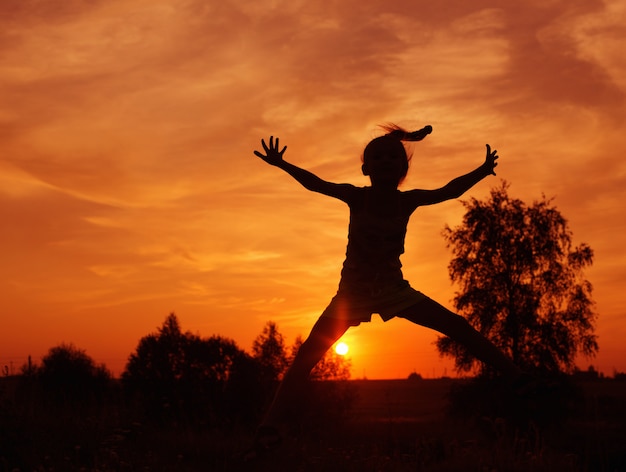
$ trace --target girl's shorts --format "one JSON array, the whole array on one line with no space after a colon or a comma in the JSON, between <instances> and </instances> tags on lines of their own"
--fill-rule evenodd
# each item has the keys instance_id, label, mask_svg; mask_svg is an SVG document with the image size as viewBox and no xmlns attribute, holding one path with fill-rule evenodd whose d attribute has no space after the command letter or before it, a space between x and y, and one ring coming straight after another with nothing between
<instances>
[{"instance_id":1,"label":"girl's shorts","mask_svg":"<svg viewBox=\"0 0 626 472\"><path fill-rule=\"evenodd\" d=\"M412 288L406 280L401 283L375 291L351 289L342 289L341 287L321 316L329 318L349 321L350 325L355 326L362 322L370 322L372 314L379 314L384 321L388 321L402 311L427 299L426 295Z\"/></svg>"}]
</instances>

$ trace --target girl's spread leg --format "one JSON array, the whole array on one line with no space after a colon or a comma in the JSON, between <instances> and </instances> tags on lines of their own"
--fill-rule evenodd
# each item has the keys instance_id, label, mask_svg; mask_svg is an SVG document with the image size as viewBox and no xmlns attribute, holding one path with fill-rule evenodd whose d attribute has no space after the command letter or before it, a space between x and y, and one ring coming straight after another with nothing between
<instances>
[{"instance_id":1,"label":"girl's spread leg","mask_svg":"<svg viewBox=\"0 0 626 472\"><path fill-rule=\"evenodd\" d=\"M432 299L427 298L421 302L401 312L398 316L420 325L433 329L464 345L477 359L490 365L511 378L518 378L522 371L490 341L470 325L465 318L452 312Z\"/></svg>"},{"instance_id":2,"label":"girl's spread leg","mask_svg":"<svg viewBox=\"0 0 626 472\"><path fill-rule=\"evenodd\" d=\"M303 343L297 353L291 365L285 374L264 421L262 425L282 425L298 411L298 404L303 395L303 391L311 371L328 350L345 332L351 324L343 320L320 317L313 327L308 337Z\"/></svg>"}]
</instances>

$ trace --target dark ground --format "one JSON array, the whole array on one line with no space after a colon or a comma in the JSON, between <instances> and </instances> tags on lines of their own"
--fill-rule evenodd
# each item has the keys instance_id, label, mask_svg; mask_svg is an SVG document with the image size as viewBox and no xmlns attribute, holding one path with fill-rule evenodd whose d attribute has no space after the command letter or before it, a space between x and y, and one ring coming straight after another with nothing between
<instances>
[{"instance_id":1,"label":"dark ground","mask_svg":"<svg viewBox=\"0 0 626 472\"><path fill-rule=\"evenodd\" d=\"M392 471L559 471L626 472L626 382L606 379L576 383L575 393L545 389L538 394L531 392L520 399L508 399L509 392L498 387L473 386L472 382L446 379L426 380L355 380L344 384L355 396L351 409L343 418L325 417L324 412L315 412L298 433L287 437L276 451L251 461L243 459L252 442L254 427L230 425L217 429L194 429L177 426L165 428L147 427L114 408L105 407L97 411L42 411L35 405L17 410L14 406L12 379L0 379L0 472L35 471L250 471L339 471L343 472ZM452 406L450 393L456 392Z\"/></svg>"}]
</instances>

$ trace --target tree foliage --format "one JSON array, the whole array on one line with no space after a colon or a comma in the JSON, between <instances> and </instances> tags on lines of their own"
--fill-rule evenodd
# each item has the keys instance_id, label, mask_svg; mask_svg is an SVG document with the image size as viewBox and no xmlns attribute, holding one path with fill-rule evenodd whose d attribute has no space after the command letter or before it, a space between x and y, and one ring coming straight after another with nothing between
<instances>
[{"instance_id":1,"label":"tree foliage","mask_svg":"<svg viewBox=\"0 0 626 472\"><path fill-rule=\"evenodd\" d=\"M72 344L61 344L50 349L47 354L43 357L41 366L29 368L42 389L46 399L54 403L74 407L79 404L85 405L94 400L99 400L107 390L111 379L111 375L104 365L97 365L91 357L83 350L79 349Z\"/></svg>"},{"instance_id":2,"label":"tree foliage","mask_svg":"<svg viewBox=\"0 0 626 472\"><path fill-rule=\"evenodd\" d=\"M284 338L275 322L269 321L264 327L262 333L254 340L252 349L254 358L258 361L265 373L266 378L272 383L281 378L288 366L292 363L295 356L303 342L302 336L298 336L291 347L288 356ZM351 361L329 349L313 369L310 375L311 380L346 380L350 378L351 370Z\"/></svg>"},{"instance_id":3,"label":"tree foliage","mask_svg":"<svg viewBox=\"0 0 626 472\"><path fill-rule=\"evenodd\" d=\"M258 370L249 356L237 347L234 341L218 336L202 338L189 332L182 332L176 315L170 314L156 333L141 338L135 353L131 354L122 378L127 390L140 395L140 401L149 417L158 423L184 422L189 423L217 423L236 414L250 419L260 407L249 394L251 386L255 384Z\"/></svg>"},{"instance_id":4,"label":"tree foliage","mask_svg":"<svg viewBox=\"0 0 626 472\"><path fill-rule=\"evenodd\" d=\"M490 197L487 201L472 200L463 203L466 210L462 224L455 228L445 227L444 236L454 256L449 265L449 273L452 280L461 286L454 299L455 308L478 330L512 358L517 365L526 370L537 372L560 372L573 370L576 355L593 356L598 348L594 327L596 315L593 309L592 286L583 276L583 269L591 265L593 260L593 250L585 244L574 247L567 222L546 196L529 206L520 200L508 197L508 185L505 181L499 188L492 189ZM445 337L438 339L437 346L441 354L455 356L457 370L469 371L478 365L476 360L460 345ZM487 373L488 366L480 366L483 373Z\"/></svg>"},{"instance_id":5,"label":"tree foliage","mask_svg":"<svg viewBox=\"0 0 626 472\"><path fill-rule=\"evenodd\" d=\"M278 330L277 324L272 321L268 321L264 327L262 333L254 340L252 348L252 355L260 364L268 381L272 383L281 378L288 365L288 360L286 352L284 337Z\"/></svg>"}]
</instances>

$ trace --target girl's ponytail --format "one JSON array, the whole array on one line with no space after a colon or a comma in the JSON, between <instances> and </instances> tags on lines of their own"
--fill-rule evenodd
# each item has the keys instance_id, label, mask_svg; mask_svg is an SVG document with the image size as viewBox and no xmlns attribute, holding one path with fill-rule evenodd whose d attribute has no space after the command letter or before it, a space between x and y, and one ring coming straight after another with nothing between
<instances>
[{"instance_id":1,"label":"girl's ponytail","mask_svg":"<svg viewBox=\"0 0 626 472\"><path fill-rule=\"evenodd\" d=\"M402 141L419 141L423 140L426 136L432 132L432 126L428 125L419 130L409 132L398 126L392 123L380 126L387 132L387 136L393 137L398 139Z\"/></svg>"}]
</instances>

